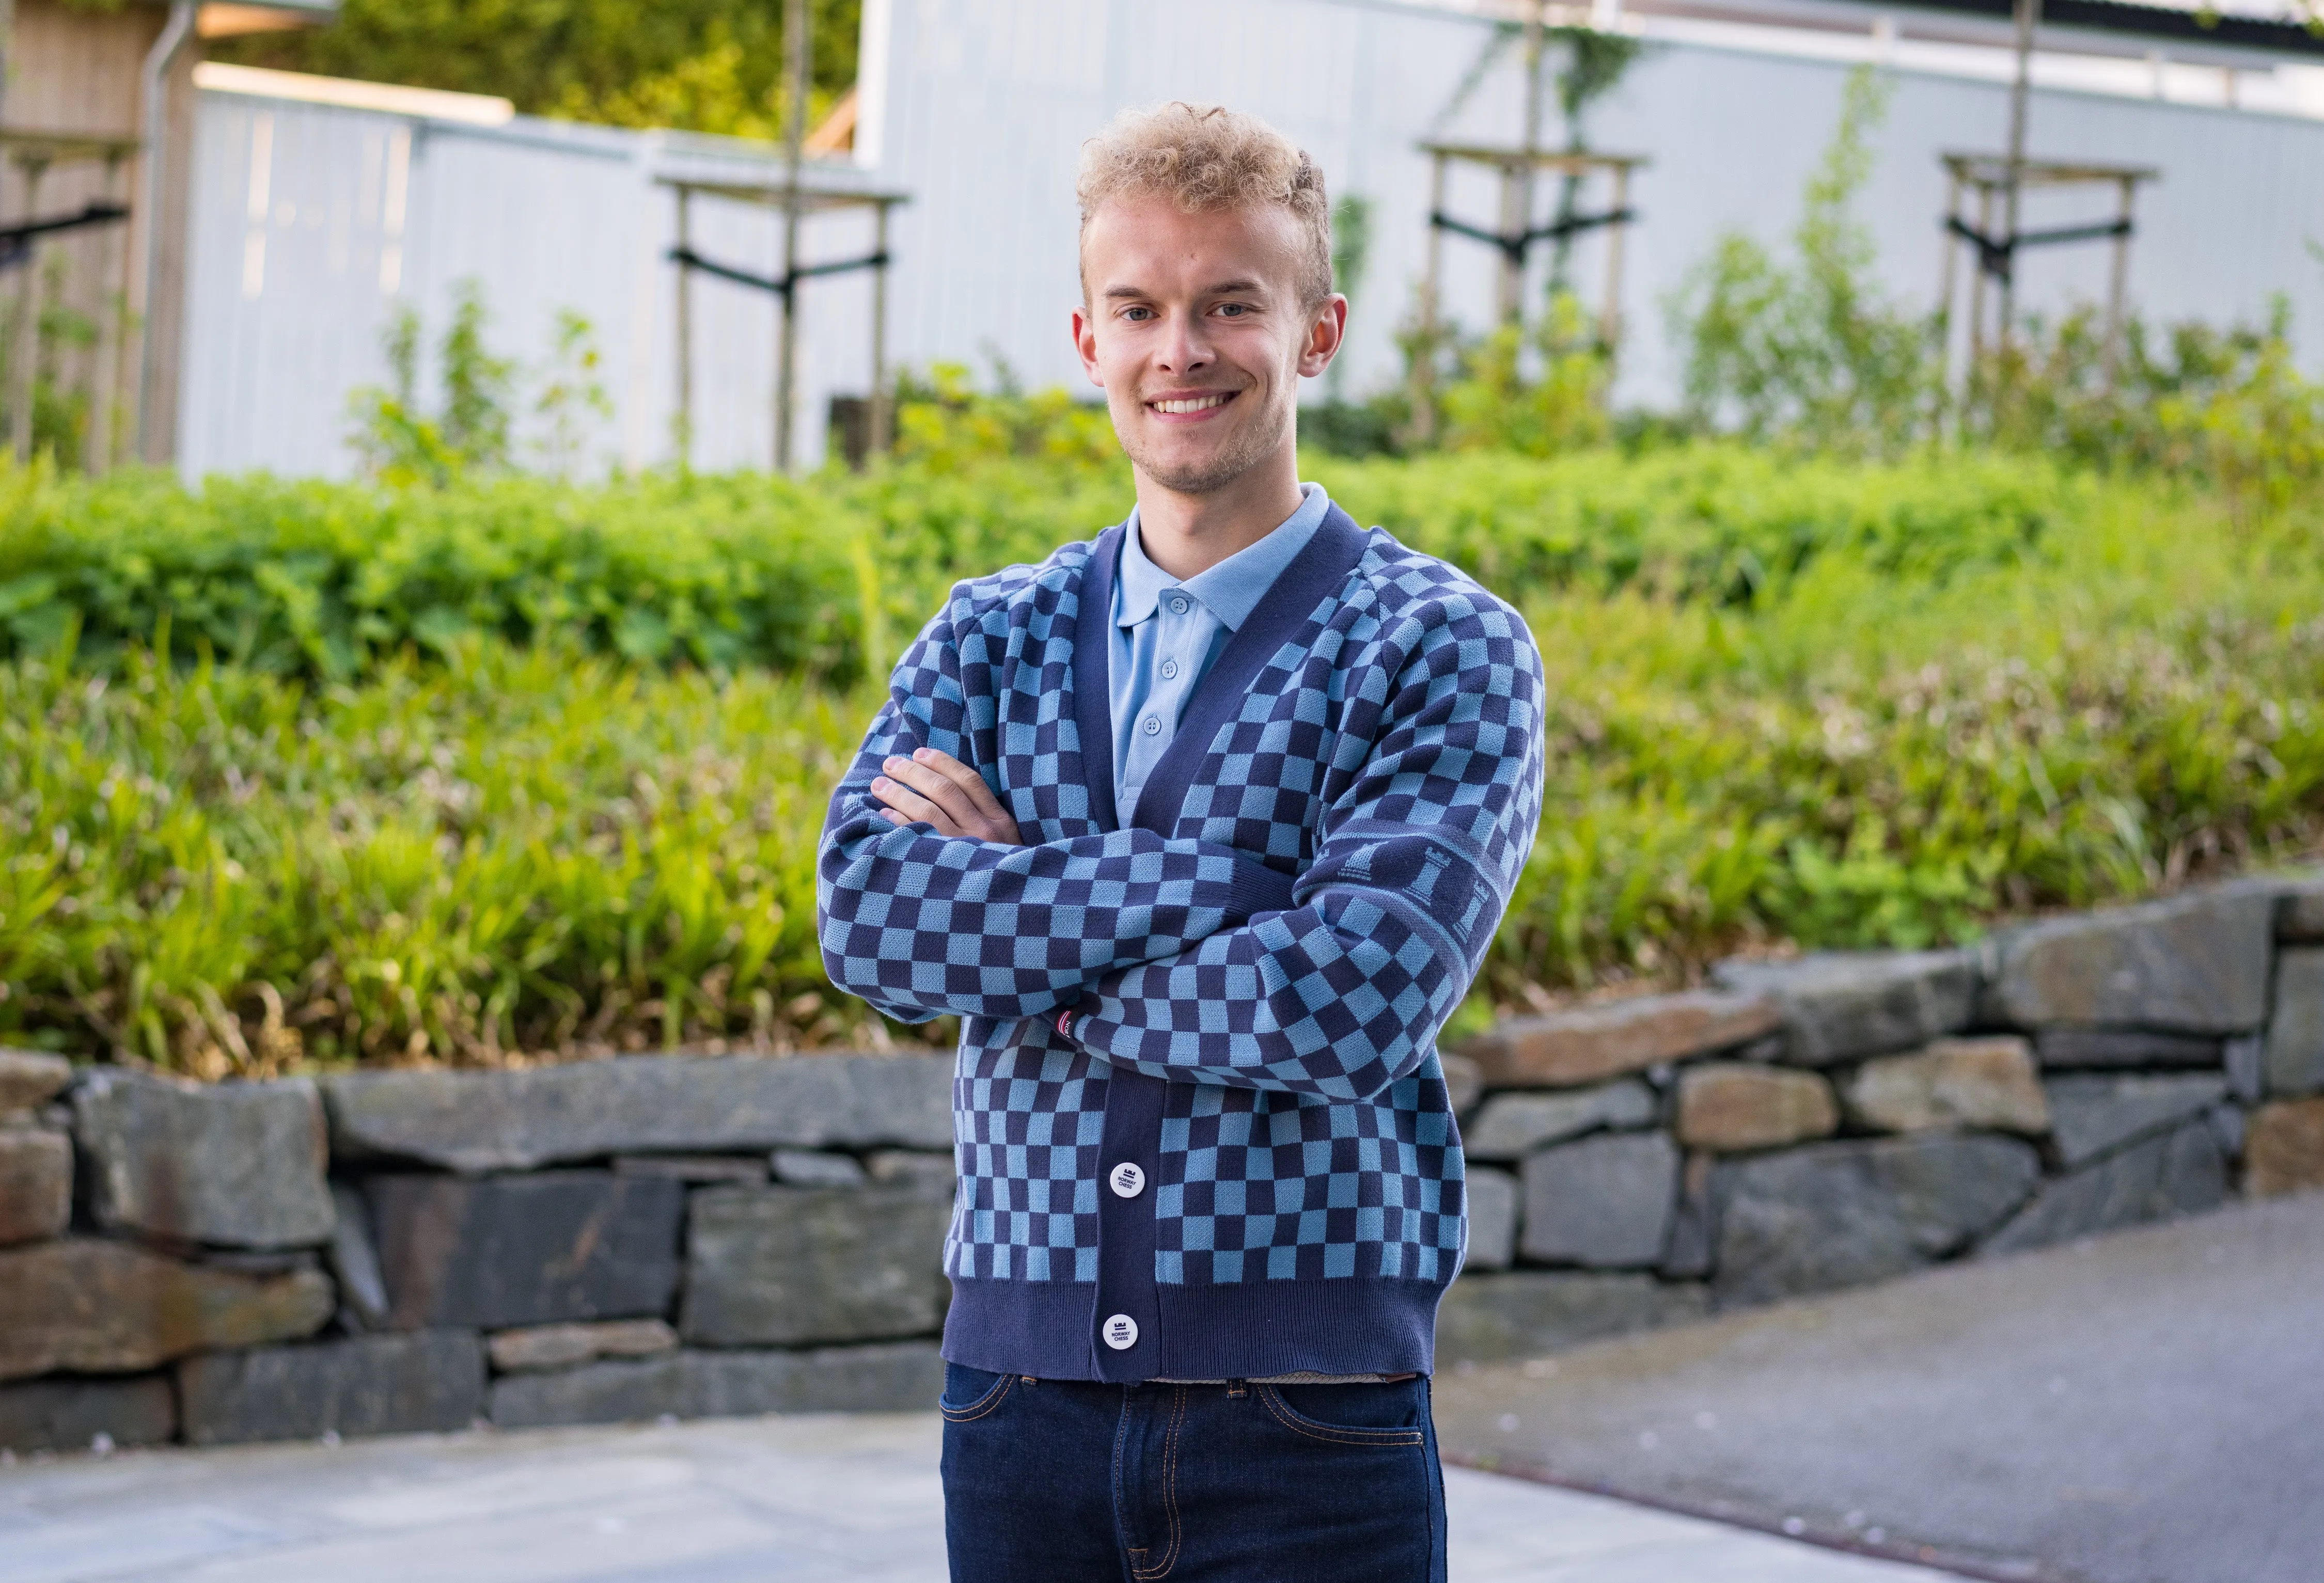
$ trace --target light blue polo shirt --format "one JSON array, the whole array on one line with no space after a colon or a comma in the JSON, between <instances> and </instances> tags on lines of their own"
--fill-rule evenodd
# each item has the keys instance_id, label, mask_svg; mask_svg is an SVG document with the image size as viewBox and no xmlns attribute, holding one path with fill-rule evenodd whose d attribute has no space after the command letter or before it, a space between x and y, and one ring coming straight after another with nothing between
<instances>
[{"instance_id":1,"label":"light blue polo shirt","mask_svg":"<svg viewBox=\"0 0 2324 1583\"><path fill-rule=\"evenodd\" d=\"M1290 517L1258 541L1182 584L1153 564L1142 550L1137 511L1129 519L1112 591L1112 633L1109 660L1116 798L1120 821L1130 824L1140 792L1173 739L1187 701L1226 643L1312 538L1332 505L1320 484L1303 483L1303 503Z\"/></svg>"}]
</instances>

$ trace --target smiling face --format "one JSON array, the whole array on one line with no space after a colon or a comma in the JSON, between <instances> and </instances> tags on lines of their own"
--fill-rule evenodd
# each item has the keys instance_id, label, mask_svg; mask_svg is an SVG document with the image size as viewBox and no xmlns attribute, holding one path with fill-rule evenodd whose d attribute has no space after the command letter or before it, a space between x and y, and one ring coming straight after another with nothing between
<instances>
[{"instance_id":1,"label":"smiling face","mask_svg":"<svg viewBox=\"0 0 2324 1583\"><path fill-rule=\"evenodd\" d=\"M1081 238L1084 304L1073 316L1077 347L1092 382L1105 389L1116 434L1143 479L1180 493L1204 496L1224 489L1278 456L1288 465L1295 447L1297 381L1322 373L1339 345L1347 307L1343 297L1302 302L1303 236L1296 218L1277 205L1258 204L1188 212L1165 198L1127 197L1107 202L1092 216Z\"/></svg>"}]
</instances>

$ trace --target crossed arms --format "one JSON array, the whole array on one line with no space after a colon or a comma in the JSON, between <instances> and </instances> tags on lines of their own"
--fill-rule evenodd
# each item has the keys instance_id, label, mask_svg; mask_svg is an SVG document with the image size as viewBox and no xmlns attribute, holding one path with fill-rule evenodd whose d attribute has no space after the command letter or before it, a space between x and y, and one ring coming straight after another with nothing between
<instances>
[{"instance_id":1,"label":"crossed arms","mask_svg":"<svg viewBox=\"0 0 2324 1583\"><path fill-rule=\"evenodd\" d=\"M833 981L902 1021L950 1014L1009 1020L1070 1012L1071 1039L1111 1062L1167 1079L1277 1090L1344 1100L1368 1098L1416 1069L1480 964L1530 845L1540 797L1540 667L1528 634L1505 608L1464 600L1445 620L1413 627L1393 672L1348 692L1329 760L1312 765L1323 804L1314 861L1295 881L1221 842L1130 829L1023 845L1017 820L1056 808L1057 787L1001 794L966 759L995 759L998 732L973 732L946 618L933 622L899 665L889 697L833 802L819 861L817 922Z\"/></svg>"}]
</instances>

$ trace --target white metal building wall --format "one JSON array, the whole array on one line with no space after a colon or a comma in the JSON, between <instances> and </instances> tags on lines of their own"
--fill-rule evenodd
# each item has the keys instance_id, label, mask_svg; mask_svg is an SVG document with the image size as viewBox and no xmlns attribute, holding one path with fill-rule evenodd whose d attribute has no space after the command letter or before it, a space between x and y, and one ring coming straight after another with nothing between
<instances>
[{"instance_id":1,"label":"white metal building wall","mask_svg":"<svg viewBox=\"0 0 2324 1583\"><path fill-rule=\"evenodd\" d=\"M1079 143L1120 107L1173 97L1222 100L1268 116L1317 156L1335 190L1371 200L1373 237L1343 379L1353 394L1398 377L1393 331L1409 312L1425 245L1427 163L1413 145L1432 132L1506 142L1517 119L1516 72L1504 61L1448 126L1437 118L1491 32L1472 16L1388 0L867 0L860 169L824 168L817 179L908 191L894 224L890 360L1007 363L1027 384L1086 389L1067 340L1067 314L1076 297L1073 176ZM594 465L644 465L670 458L675 386L674 202L654 178L673 172L777 180L780 164L756 144L525 121L493 129L213 91L201 95L180 465L189 474L257 466L298 474L348 471L346 392L386 377L378 338L397 298L420 307L431 344L447 320L453 282L475 276L493 309L492 346L538 369L558 308L576 308L595 324L617 415L590 443ZM2041 90L2032 111L2035 154L2154 163L2164 178L2144 194L2130 281L2135 308L2157 319L2258 318L2284 292L2310 366L2324 359L2324 270L2306 246L2324 243L2324 120ZM1678 374L1662 305L1726 228L1778 242L1796 220L1801 189L1837 122L1845 64L1681 43L1657 44L1592 118L1596 146L1647 154L1626 264L1623 400L1669 401ZM1993 150L2004 128L2006 90L1993 83L1904 70L1859 209L1879 244L1882 279L1916 306L1932 298L1939 265L1940 150ZM696 464L763 465L770 455L775 314L766 295L703 277L695 285ZM859 274L805 285L798 452L817 456L827 396L866 388L869 281ZM779 237L770 211L697 199L693 240L701 253L771 275ZM2031 253L2022 296L2039 309L2103 293L2107 249L2101 244ZM1447 237L1447 309L1474 326L1489 311L1494 259L1485 247ZM811 221L809 261L868 252L868 216ZM2030 202L2029 225L2105 216L2109 194ZM1455 182L1451 207L1483 224L1495 215L1490 181L1474 172ZM1576 279L1595 295L1600 241L1578 248Z\"/></svg>"},{"instance_id":2,"label":"white metal building wall","mask_svg":"<svg viewBox=\"0 0 2324 1583\"><path fill-rule=\"evenodd\" d=\"M871 0L885 58L865 60L886 124L872 135L888 180L918 195L899 224L900 345L907 356L975 362L987 344L1003 348L1033 383L1083 382L1064 327L1075 295L1073 177L1078 143L1121 107L1174 98L1222 101L1267 115L1318 158L1333 189L1372 200L1371 249L1352 324L1348 388L1366 391L1397 377L1393 330L1409 313L1425 246L1427 161L1415 151L1481 51L1491 24L1454 12L1383 0L1183 0L1164 8L1133 0ZM2130 280L2135 309L2157 318L2264 317L2272 292L2289 295L2310 364L2324 354L2324 272L2304 244L2324 245L2324 120L2038 89L2030 116L2034 156L2152 163L2164 175L2143 194ZM1644 218L1628 242L1623 399L1660 403L1674 396L1677 372L1663 305L1724 230L1739 227L1778 243L1797 221L1802 189L1836 127L1847 64L1681 43L1656 43L1590 122L1594 146L1651 156L1633 195ZM1907 302L1926 307L1937 293L1941 150L1997 151L2006 127L2006 88L1995 83L1899 69L1876 170L1858 207L1878 243L1881 277ZM2020 299L2046 311L2104 296L2108 249L2096 244L2028 251ZM1515 141L1518 73L1505 57L1445 132L1480 141ZM1494 257L1480 244L1447 237L1447 309L1473 327L1490 315ZM2112 216L2111 191L2030 198L2028 226ZM1482 225L1496 216L1491 179L1474 171L1456 181L1451 208ZM1576 281L1595 299L1599 243L1577 249Z\"/></svg>"},{"instance_id":3,"label":"white metal building wall","mask_svg":"<svg viewBox=\"0 0 2324 1583\"><path fill-rule=\"evenodd\" d=\"M580 468L639 467L671 458L677 406L675 201L661 175L761 183L780 180L781 163L757 144L525 120L488 127L207 90L198 109L180 466L190 475L256 467L300 474L350 472L348 393L389 379L382 336L399 302L420 310L425 347L419 394L431 409L440 374L433 352L449 321L457 281L475 280L490 311L487 346L518 362L516 442L522 456L543 437L532 410L560 309L580 312L593 326L613 419L588 427ZM767 465L771 453L776 314L769 293L700 276L694 284L694 462L707 468ZM869 280L841 276L804 287L798 439L816 456L827 396L868 383ZM765 275L779 273L779 216L764 207L696 197L691 243L704 255ZM807 260L868 253L872 221L861 214L811 218L807 227ZM817 172L819 183L862 187L863 175L844 166Z\"/></svg>"}]
</instances>

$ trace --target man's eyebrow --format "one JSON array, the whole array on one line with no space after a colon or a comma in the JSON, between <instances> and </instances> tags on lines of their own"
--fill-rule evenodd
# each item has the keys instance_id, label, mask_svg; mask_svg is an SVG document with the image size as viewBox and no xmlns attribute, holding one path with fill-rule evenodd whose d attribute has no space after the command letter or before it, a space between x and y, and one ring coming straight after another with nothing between
<instances>
[{"instance_id":1,"label":"man's eyebrow","mask_svg":"<svg viewBox=\"0 0 2324 1583\"><path fill-rule=\"evenodd\" d=\"M1262 293L1267 289L1264 281L1255 279L1235 279L1208 286L1199 295L1216 296ZM1152 293L1143 289L1130 285L1114 285L1105 289L1102 295L1108 299L1128 299L1151 297Z\"/></svg>"}]
</instances>

